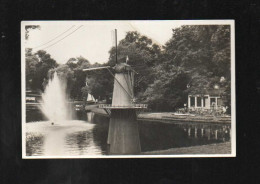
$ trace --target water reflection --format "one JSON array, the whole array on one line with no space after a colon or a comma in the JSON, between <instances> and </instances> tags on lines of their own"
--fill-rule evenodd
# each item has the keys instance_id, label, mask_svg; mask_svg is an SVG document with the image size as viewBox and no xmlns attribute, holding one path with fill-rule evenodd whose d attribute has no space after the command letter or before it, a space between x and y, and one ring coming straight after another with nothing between
<instances>
[{"instance_id":1,"label":"water reflection","mask_svg":"<svg viewBox=\"0 0 260 184\"><path fill-rule=\"evenodd\" d=\"M93 140L95 144L100 146L101 152L107 154L107 142L108 134L109 122L109 118L103 116L95 115L93 117L93 122L95 125L92 131L93 133Z\"/></svg>"},{"instance_id":2,"label":"water reflection","mask_svg":"<svg viewBox=\"0 0 260 184\"><path fill-rule=\"evenodd\" d=\"M173 123L175 124L152 122L147 122L143 121L139 123L139 127L142 151L147 151L162 150L171 148L184 147L207 144L224 142L230 140L230 130L231 132L230 126L226 125L216 125L193 123Z\"/></svg>"},{"instance_id":3,"label":"water reflection","mask_svg":"<svg viewBox=\"0 0 260 184\"><path fill-rule=\"evenodd\" d=\"M177 125L178 127L182 127L185 133L186 131L189 138L205 138L209 140L216 139L214 140L221 141L229 141L230 139L230 133L231 129L230 126L224 125L204 125L202 124L188 125L182 124L184 125Z\"/></svg>"},{"instance_id":4,"label":"water reflection","mask_svg":"<svg viewBox=\"0 0 260 184\"><path fill-rule=\"evenodd\" d=\"M107 154L107 142L109 122L109 118L89 113L77 112L75 120L58 123L51 125L51 122L45 120L44 116L39 112L35 110L27 112L26 137L26 156L36 156L40 155L47 156L67 156L90 155L103 155ZM162 150L171 148L184 147L229 141L230 141L231 129L230 125L219 125L192 123L170 123L160 122L138 121L141 150L143 152L147 151Z\"/></svg>"},{"instance_id":5,"label":"water reflection","mask_svg":"<svg viewBox=\"0 0 260 184\"><path fill-rule=\"evenodd\" d=\"M44 136L42 134L38 134L28 133L26 135L26 152L27 156L29 156L36 155L34 156L42 155L43 153L43 148Z\"/></svg>"},{"instance_id":6,"label":"water reflection","mask_svg":"<svg viewBox=\"0 0 260 184\"><path fill-rule=\"evenodd\" d=\"M26 152L27 156L37 156L41 155L48 156L66 156L89 155L98 155L105 154L105 149L95 142L93 137L96 131L95 124L87 121L73 120L74 121L63 122L59 122L52 125L50 121L43 121L27 123L26 126L27 133L26 142Z\"/></svg>"}]
</instances>

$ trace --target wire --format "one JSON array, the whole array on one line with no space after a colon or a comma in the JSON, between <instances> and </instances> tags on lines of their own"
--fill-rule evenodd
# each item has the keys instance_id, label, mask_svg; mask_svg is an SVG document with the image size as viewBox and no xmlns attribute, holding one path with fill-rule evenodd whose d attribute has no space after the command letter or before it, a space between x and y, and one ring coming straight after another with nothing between
<instances>
[{"instance_id":1,"label":"wire","mask_svg":"<svg viewBox=\"0 0 260 184\"><path fill-rule=\"evenodd\" d=\"M122 88L126 93L126 94L130 96L131 99L135 98L130 94L128 92L123 86L116 78L114 74L113 76L113 74L109 69L108 67L107 69L109 72L114 78Z\"/></svg>"},{"instance_id":2,"label":"wire","mask_svg":"<svg viewBox=\"0 0 260 184\"><path fill-rule=\"evenodd\" d=\"M72 34L73 33L82 27L84 27L82 26L84 25L80 26L75 30L61 39L51 45L48 46L42 49L43 50L52 46L61 41Z\"/></svg>"},{"instance_id":3,"label":"wire","mask_svg":"<svg viewBox=\"0 0 260 184\"><path fill-rule=\"evenodd\" d=\"M68 29L64 32L60 34L54 38L47 42L38 46L34 47L33 49L41 47L51 42L57 38L64 34L70 30L74 27L76 26L74 25Z\"/></svg>"},{"instance_id":4,"label":"wire","mask_svg":"<svg viewBox=\"0 0 260 184\"><path fill-rule=\"evenodd\" d=\"M123 75L125 80L129 91L131 95L132 96L133 96L132 91L128 83L128 81L124 73ZM128 76L131 76L129 74L128 72Z\"/></svg>"}]
</instances>

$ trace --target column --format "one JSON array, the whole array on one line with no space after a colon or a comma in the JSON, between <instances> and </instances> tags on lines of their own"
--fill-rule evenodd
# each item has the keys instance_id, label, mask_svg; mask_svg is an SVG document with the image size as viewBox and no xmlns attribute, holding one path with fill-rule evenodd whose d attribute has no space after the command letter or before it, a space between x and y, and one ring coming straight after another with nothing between
<instances>
[{"instance_id":1,"label":"column","mask_svg":"<svg viewBox=\"0 0 260 184\"><path fill-rule=\"evenodd\" d=\"M203 98L205 97L202 97L201 100L201 107L204 107L204 99Z\"/></svg>"},{"instance_id":2,"label":"column","mask_svg":"<svg viewBox=\"0 0 260 184\"><path fill-rule=\"evenodd\" d=\"M189 94L188 99L188 108L190 108L190 107L191 101L190 103L191 99L190 98L191 96Z\"/></svg>"},{"instance_id":3,"label":"column","mask_svg":"<svg viewBox=\"0 0 260 184\"><path fill-rule=\"evenodd\" d=\"M218 137L218 130L215 130L215 138L217 141Z\"/></svg>"},{"instance_id":4,"label":"column","mask_svg":"<svg viewBox=\"0 0 260 184\"><path fill-rule=\"evenodd\" d=\"M219 98L215 97L215 104L216 110L218 106L217 101L217 99Z\"/></svg>"},{"instance_id":5,"label":"column","mask_svg":"<svg viewBox=\"0 0 260 184\"><path fill-rule=\"evenodd\" d=\"M191 128L189 126L188 131L188 135L190 138L191 132Z\"/></svg>"},{"instance_id":6,"label":"column","mask_svg":"<svg viewBox=\"0 0 260 184\"><path fill-rule=\"evenodd\" d=\"M210 109L210 96L208 95L206 99L205 97L205 107L208 109Z\"/></svg>"},{"instance_id":7,"label":"column","mask_svg":"<svg viewBox=\"0 0 260 184\"><path fill-rule=\"evenodd\" d=\"M193 97L195 98L195 108L197 108L197 96Z\"/></svg>"}]
</instances>

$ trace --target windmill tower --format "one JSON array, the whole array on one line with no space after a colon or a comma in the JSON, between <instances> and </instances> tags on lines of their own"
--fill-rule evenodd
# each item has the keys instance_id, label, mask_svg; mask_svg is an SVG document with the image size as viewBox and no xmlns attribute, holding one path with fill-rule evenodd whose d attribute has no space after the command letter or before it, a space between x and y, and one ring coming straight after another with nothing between
<instances>
[{"instance_id":1,"label":"windmill tower","mask_svg":"<svg viewBox=\"0 0 260 184\"><path fill-rule=\"evenodd\" d=\"M146 108L146 106L142 104L135 104L134 101L133 89L134 83L134 74L133 70L131 70L130 66L123 63L115 65L115 69L116 71L114 79L114 85L112 103L111 105L101 105L100 108L104 108L110 115L110 120L108 136L107 142L109 146L109 154L140 154L141 150L138 126L137 120L136 109Z\"/></svg>"},{"instance_id":2,"label":"windmill tower","mask_svg":"<svg viewBox=\"0 0 260 184\"><path fill-rule=\"evenodd\" d=\"M131 66L125 63L117 63L117 50L116 52L116 64L113 68L115 72L115 75L109 70L110 66L89 69L85 69L84 71L91 70L106 68L114 78L114 86L113 91L112 104L100 105L98 107L105 110L110 117L108 136L107 142L108 146L108 154L121 154L119 155L128 154L138 154L141 152L141 148L139 134L136 110L139 110L148 107L144 104L136 104L134 98L134 74L136 73L131 67ZM117 43L116 45L116 51L117 49Z\"/></svg>"}]
</instances>

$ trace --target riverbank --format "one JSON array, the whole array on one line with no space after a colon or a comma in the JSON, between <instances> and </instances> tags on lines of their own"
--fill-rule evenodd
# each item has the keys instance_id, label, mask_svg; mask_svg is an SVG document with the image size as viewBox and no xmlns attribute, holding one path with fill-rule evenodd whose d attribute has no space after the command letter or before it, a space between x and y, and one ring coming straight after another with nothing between
<instances>
[{"instance_id":1,"label":"riverbank","mask_svg":"<svg viewBox=\"0 0 260 184\"><path fill-rule=\"evenodd\" d=\"M204 145L188 147L177 148L173 148L165 150L153 151L146 152L142 152L143 155L180 155L190 154L194 155L199 154L231 154L231 143L229 140L229 142L213 144Z\"/></svg>"},{"instance_id":2,"label":"riverbank","mask_svg":"<svg viewBox=\"0 0 260 184\"><path fill-rule=\"evenodd\" d=\"M161 120L168 122L174 121L177 122L188 122L207 123L230 124L231 122L231 117L229 116L219 116L207 115L209 116L203 115L184 114L178 114L171 112L160 112L158 113L140 113L138 116L138 120L152 121L156 121Z\"/></svg>"},{"instance_id":3,"label":"riverbank","mask_svg":"<svg viewBox=\"0 0 260 184\"><path fill-rule=\"evenodd\" d=\"M138 120L153 121L175 122L187 122L192 123L190 122L203 123L211 123L226 124L230 124L231 122L231 117L229 116L222 116L216 117L212 115L210 116L194 115L180 114L176 114L172 112L143 112L138 115ZM104 109L94 108L90 110L97 114L105 116L108 116Z\"/></svg>"}]
</instances>

